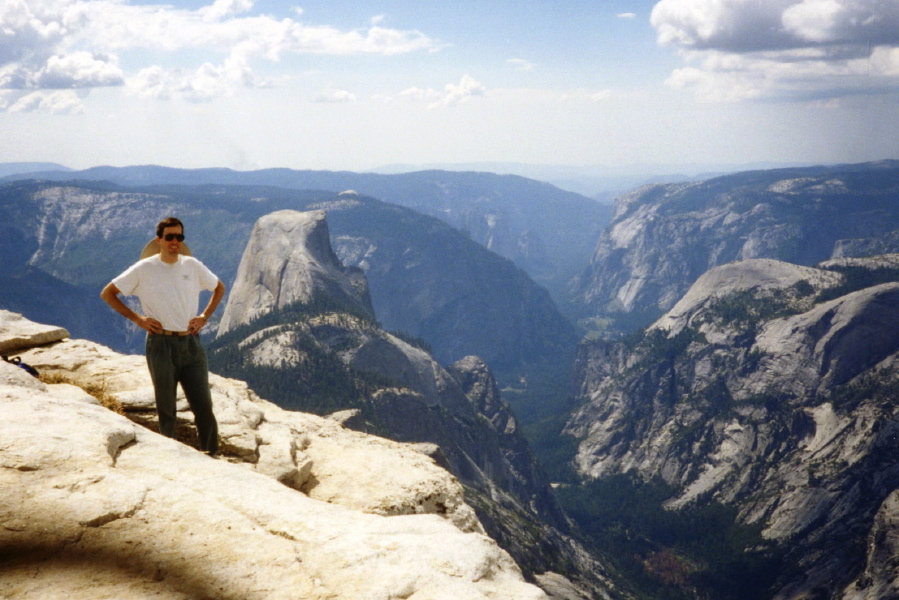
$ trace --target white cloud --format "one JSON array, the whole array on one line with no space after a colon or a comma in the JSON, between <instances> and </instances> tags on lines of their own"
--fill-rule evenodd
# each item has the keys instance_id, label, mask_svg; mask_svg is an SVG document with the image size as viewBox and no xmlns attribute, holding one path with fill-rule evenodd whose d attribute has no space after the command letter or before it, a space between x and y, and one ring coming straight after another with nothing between
<instances>
[{"instance_id":1,"label":"white cloud","mask_svg":"<svg viewBox=\"0 0 899 600\"><path fill-rule=\"evenodd\" d=\"M254 87L255 77L239 60L229 59L221 66L205 63L194 72L186 73L179 69L168 70L158 66L154 66L143 69L135 76L127 80L126 88L129 93L138 97L165 100L176 98L196 102L210 100L217 97L232 95L241 87Z\"/></svg>"},{"instance_id":2,"label":"white cloud","mask_svg":"<svg viewBox=\"0 0 899 600\"><path fill-rule=\"evenodd\" d=\"M625 13L620 13L616 16L619 18L629 19L633 19L637 16L635 13L631 12L627 12Z\"/></svg>"},{"instance_id":3,"label":"white cloud","mask_svg":"<svg viewBox=\"0 0 899 600\"><path fill-rule=\"evenodd\" d=\"M484 86L468 75L464 75L458 84L451 83L446 85L443 91L413 87L400 93L401 96L418 101L426 101L430 102L427 108L431 109L451 106L466 102L473 96L483 96L486 91Z\"/></svg>"},{"instance_id":4,"label":"white cloud","mask_svg":"<svg viewBox=\"0 0 899 600\"><path fill-rule=\"evenodd\" d=\"M70 90L48 92L44 91L33 92L23 95L8 105L7 110L11 112L48 112L60 114L78 114L84 111L83 102L75 92Z\"/></svg>"},{"instance_id":5,"label":"white cloud","mask_svg":"<svg viewBox=\"0 0 899 600\"><path fill-rule=\"evenodd\" d=\"M247 12L252 9L255 0L215 0L213 4L209 6L203 7L197 11L206 22L213 22Z\"/></svg>"},{"instance_id":6,"label":"white cloud","mask_svg":"<svg viewBox=\"0 0 899 600\"><path fill-rule=\"evenodd\" d=\"M848 44L857 46L874 45L899 45L899 4L893 0L804 0L789 7L783 12L782 21L784 28L797 39L805 42L829 44Z\"/></svg>"},{"instance_id":7,"label":"white cloud","mask_svg":"<svg viewBox=\"0 0 899 600\"><path fill-rule=\"evenodd\" d=\"M679 49L690 66L675 71L668 80L669 85L690 89L706 100L736 100L783 97L814 100L840 97L847 94L899 92L896 55L899 44L899 3L895 0L767 0L763 2L749 2L745 0L660 0L653 10L650 21L657 31L659 43Z\"/></svg>"},{"instance_id":8,"label":"white cloud","mask_svg":"<svg viewBox=\"0 0 899 600\"><path fill-rule=\"evenodd\" d=\"M425 89L417 87L412 87L401 92L400 96L417 101L434 101L441 97L440 92L432 89Z\"/></svg>"},{"instance_id":9,"label":"white cloud","mask_svg":"<svg viewBox=\"0 0 899 600\"><path fill-rule=\"evenodd\" d=\"M507 63L515 67L516 70L523 71L530 71L534 69L535 65L529 61L523 59L515 58L505 60Z\"/></svg>"},{"instance_id":10,"label":"white cloud","mask_svg":"<svg viewBox=\"0 0 899 600\"><path fill-rule=\"evenodd\" d=\"M258 86L262 84L254 75L250 65L256 58L277 61L282 55L305 53L339 55L368 54L393 55L424 50L436 50L436 44L421 32L386 28L379 25L383 19L375 17L368 29L340 30L332 27L307 25L295 20L303 11L295 10L296 18L277 18L250 14L254 6L254 0L217 0L196 10L177 9L167 5L131 5L122 0L4 0L0 5L0 89L57 89L123 85L127 78L129 91L138 95L162 98L181 96L199 99L232 93L241 85ZM175 65L184 61L181 51L215 52L223 57L219 65L206 62L196 65L194 74L185 75L179 70L146 63L135 73L125 74L120 66L120 54L142 50L166 53ZM145 54L131 55L138 60Z\"/></svg>"},{"instance_id":11,"label":"white cloud","mask_svg":"<svg viewBox=\"0 0 899 600\"><path fill-rule=\"evenodd\" d=\"M316 95L315 100L316 102L325 103L339 103L352 102L356 100L356 95L349 91L338 87L333 84L331 84Z\"/></svg>"},{"instance_id":12,"label":"white cloud","mask_svg":"<svg viewBox=\"0 0 899 600\"><path fill-rule=\"evenodd\" d=\"M477 96L482 96L486 90L484 86L468 75L464 75L461 79L459 84L447 84L445 87L445 93L441 99L430 106L432 107L449 106L461 103L467 101L470 97Z\"/></svg>"},{"instance_id":13,"label":"white cloud","mask_svg":"<svg viewBox=\"0 0 899 600\"><path fill-rule=\"evenodd\" d=\"M112 86L121 85L124 81L123 73L117 64L115 57L99 56L83 51L76 51L63 56L52 56L48 58L45 66L34 74L33 87L45 89L55 89Z\"/></svg>"}]
</instances>

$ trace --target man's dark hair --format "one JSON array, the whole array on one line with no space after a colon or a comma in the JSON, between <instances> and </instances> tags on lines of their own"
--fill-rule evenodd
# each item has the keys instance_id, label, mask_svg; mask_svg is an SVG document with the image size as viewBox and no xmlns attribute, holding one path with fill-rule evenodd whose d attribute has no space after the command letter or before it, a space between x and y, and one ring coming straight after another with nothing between
<instances>
[{"instance_id":1,"label":"man's dark hair","mask_svg":"<svg viewBox=\"0 0 899 600\"><path fill-rule=\"evenodd\" d=\"M184 225L178 218L174 217L167 217L158 223L156 230L156 238L162 238L163 234L165 228L169 227L180 226L182 227L182 234L184 231Z\"/></svg>"}]
</instances>

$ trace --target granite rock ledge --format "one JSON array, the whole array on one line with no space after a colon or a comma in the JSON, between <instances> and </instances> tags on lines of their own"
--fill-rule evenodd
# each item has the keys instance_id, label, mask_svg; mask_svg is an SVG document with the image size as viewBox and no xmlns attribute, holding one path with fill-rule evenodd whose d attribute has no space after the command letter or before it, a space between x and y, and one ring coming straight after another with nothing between
<instances>
[{"instance_id":1,"label":"granite rock ledge","mask_svg":"<svg viewBox=\"0 0 899 600\"><path fill-rule=\"evenodd\" d=\"M185 404L180 432L188 444L162 437L153 431L152 389L142 356L124 356L86 340L66 340L21 350L22 360L40 369L46 383L7 363L0 366L0 598L31 599L64 596L71 600L107 597L186 599L392 598L461 600L486 598L523 600L547 597L540 589L525 582L513 559L486 535L463 498L460 483L414 447L345 429L334 420L283 410L259 398L243 383L212 375L213 402L221 425L222 455L215 460L190 447L190 414Z\"/></svg>"}]
</instances>

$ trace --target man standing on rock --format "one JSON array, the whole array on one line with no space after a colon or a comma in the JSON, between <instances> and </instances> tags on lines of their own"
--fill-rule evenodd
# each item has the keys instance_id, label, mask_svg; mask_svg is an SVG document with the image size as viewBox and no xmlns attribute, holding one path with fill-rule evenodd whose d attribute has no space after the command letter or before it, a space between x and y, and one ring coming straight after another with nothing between
<instances>
[{"instance_id":1,"label":"man standing on rock","mask_svg":"<svg viewBox=\"0 0 899 600\"><path fill-rule=\"evenodd\" d=\"M157 225L155 240L151 240L139 261L109 283L101 293L101 297L117 312L147 331L146 356L154 389L160 432L167 437L175 438L177 384L180 383L194 416L199 438L200 449L213 456L218 452L218 427L213 413L206 356L199 339L199 333L224 296L226 286L204 265L192 256L184 243L184 227L180 220L170 216ZM137 314L123 303L118 294L138 296L144 315ZM199 295L203 289L213 292L205 310L198 315Z\"/></svg>"}]
</instances>

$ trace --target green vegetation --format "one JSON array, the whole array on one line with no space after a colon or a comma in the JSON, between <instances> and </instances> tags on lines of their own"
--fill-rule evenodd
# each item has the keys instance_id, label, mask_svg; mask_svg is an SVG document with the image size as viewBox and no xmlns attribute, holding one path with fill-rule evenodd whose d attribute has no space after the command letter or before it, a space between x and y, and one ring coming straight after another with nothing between
<instances>
[{"instance_id":1,"label":"green vegetation","mask_svg":"<svg viewBox=\"0 0 899 600\"><path fill-rule=\"evenodd\" d=\"M544 469L553 481L572 482L578 480L570 464L578 443L575 439L561 433L575 402L571 392L571 366L574 362L574 350L547 357L542 363L524 365L518 369L491 368L504 398L512 408L522 432Z\"/></svg>"},{"instance_id":2,"label":"green vegetation","mask_svg":"<svg viewBox=\"0 0 899 600\"><path fill-rule=\"evenodd\" d=\"M377 326L372 318L361 311L329 298L320 298L308 303L295 303L262 316L250 323L237 328L210 344L208 353L210 369L245 381L262 397L288 409L304 411L322 415L349 408L359 408L369 417L368 397L377 389L390 386L391 382L376 374L358 371L347 367L332 349L319 344L309 332L309 321L314 318L324 316L336 325L350 329ZM299 358L298 363L288 368L254 364L239 343L254 333L268 329L266 336L284 332L298 332L292 339L291 348Z\"/></svg>"},{"instance_id":3,"label":"green vegetation","mask_svg":"<svg viewBox=\"0 0 899 600\"><path fill-rule=\"evenodd\" d=\"M577 451L579 440L571 435L567 435L562 432L568 418L567 413L547 417L535 422L523 424L523 432L529 443L534 454L539 457L540 463L544 470L553 482L574 484L578 483L578 477L574 469L573 458Z\"/></svg>"},{"instance_id":4,"label":"green vegetation","mask_svg":"<svg viewBox=\"0 0 899 600\"><path fill-rule=\"evenodd\" d=\"M231 330L214 342L209 348L214 351L243 340L253 333L271 327L297 322L305 321L313 317L331 313L335 314L346 323L349 317L370 326L376 327L377 323L372 316L352 305L329 296L319 295L309 302L295 302L280 308L276 308L263 315L261 315L249 322Z\"/></svg>"},{"instance_id":5,"label":"green vegetation","mask_svg":"<svg viewBox=\"0 0 899 600\"><path fill-rule=\"evenodd\" d=\"M847 294L880 284L899 281L899 267L869 267L857 265L853 266L832 266L827 269L844 275L845 282L835 287L824 290L817 295L816 302L824 302L835 299Z\"/></svg>"},{"instance_id":6,"label":"green vegetation","mask_svg":"<svg viewBox=\"0 0 899 600\"><path fill-rule=\"evenodd\" d=\"M558 491L560 501L591 543L610 560L638 597L649 600L759 600L765 598L782 568L782 556L760 536L761 527L738 524L736 520L736 509L711 501L700 502L678 511L666 510L663 503L677 494L677 489L660 481L647 483L632 475L617 475L578 486L561 486Z\"/></svg>"},{"instance_id":7,"label":"green vegetation","mask_svg":"<svg viewBox=\"0 0 899 600\"><path fill-rule=\"evenodd\" d=\"M636 351L644 354L640 365L652 364L665 361L672 361L684 355L692 343L706 344L707 340L703 334L693 329L686 328L671 337L667 331L659 329L654 329L647 332L641 332L638 336L625 340L625 344L633 344Z\"/></svg>"},{"instance_id":8,"label":"green vegetation","mask_svg":"<svg viewBox=\"0 0 899 600\"><path fill-rule=\"evenodd\" d=\"M752 289L734 293L712 301L704 314L704 322L734 327L741 331L755 335L759 327L769 320L786 317L809 310L819 298L813 297L814 287L807 281L801 280L787 288L763 291Z\"/></svg>"},{"instance_id":9,"label":"green vegetation","mask_svg":"<svg viewBox=\"0 0 899 600\"><path fill-rule=\"evenodd\" d=\"M834 388L829 396L824 398L829 399L836 410L849 413L853 411L864 401L874 401L878 404L890 405L894 403L899 396L899 379L891 368L882 370L872 370L843 385Z\"/></svg>"}]
</instances>

